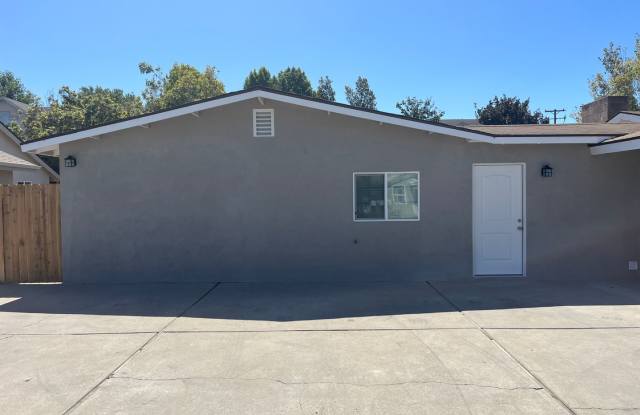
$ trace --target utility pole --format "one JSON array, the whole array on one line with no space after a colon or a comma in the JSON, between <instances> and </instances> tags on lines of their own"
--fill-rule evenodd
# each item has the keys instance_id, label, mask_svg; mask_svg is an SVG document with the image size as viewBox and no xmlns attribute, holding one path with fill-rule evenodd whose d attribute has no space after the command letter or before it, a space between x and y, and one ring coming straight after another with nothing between
<instances>
[{"instance_id":1,"label":"utility pole","mask_svg":"<svg viewBox=\"0 0 640 415\"><path fill-rule=\"evenodd\" d=\"M557 114L561 112L565 112L565 109L553 109L551 110L545 110L545 113L553 113L553 124L557 124L557 120L561 119L562 121L566 120L566 116L560 117L557 116Z\"/></svg>"}]
</instances>

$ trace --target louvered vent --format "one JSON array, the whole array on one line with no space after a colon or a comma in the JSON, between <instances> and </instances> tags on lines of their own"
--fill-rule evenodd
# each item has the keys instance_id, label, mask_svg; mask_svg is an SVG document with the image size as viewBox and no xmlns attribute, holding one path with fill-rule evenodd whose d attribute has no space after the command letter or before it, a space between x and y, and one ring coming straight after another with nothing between
<instances>
[{"instance_id":1,"label":"louvered vent","mask_svg":"<svg viewBox=\"0 0 640 415\"><path fill-rule=\"evenodd\" d=\"M274 137L274 109L253 109L253 115L254 137Z\"/></svg>"}]
</instances>

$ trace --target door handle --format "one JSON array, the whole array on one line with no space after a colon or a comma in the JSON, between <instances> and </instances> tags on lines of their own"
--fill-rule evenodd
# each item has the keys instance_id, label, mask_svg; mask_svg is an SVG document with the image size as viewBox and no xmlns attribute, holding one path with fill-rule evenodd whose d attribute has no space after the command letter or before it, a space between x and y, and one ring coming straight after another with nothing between
<instances>
[{"instance_id":1,"label":"door handle","mask_svg":"<svg viewBox=\"0 0 640 415\"><path fill-rule=\"evenodd\" d=\"M523 226L517 226L518 231L519 230L523 230Z\"/></svg>"}]
</instances>

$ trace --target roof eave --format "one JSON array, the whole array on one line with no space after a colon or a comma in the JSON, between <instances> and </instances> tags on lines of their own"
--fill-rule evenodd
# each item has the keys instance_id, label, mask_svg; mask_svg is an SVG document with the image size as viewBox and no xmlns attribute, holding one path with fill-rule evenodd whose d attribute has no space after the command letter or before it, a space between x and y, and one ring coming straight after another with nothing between
<instances>
[{"instance_id":1,"label":"roof eave","mask_svg":"<svg viewBox=\"0 0 640 415\"><path fill-rule=\"evenodd\" d=\"M425 122L391 114L361 109L345 105L334 103L263 89L255 89L233 93L169 110L140 116L104 125L77 131L61 135L30 141L22 144L22 151L40 153L54 150L59 145L69 142L102 135L126 129L137 127L226 105L256 98L269 99L301 106L370 120L386 124L402 126L438 134L443 134L469 140L488 142L493 142L493 137L489 134L451 126L445 124Z\"/></svg>"}]
</instances>

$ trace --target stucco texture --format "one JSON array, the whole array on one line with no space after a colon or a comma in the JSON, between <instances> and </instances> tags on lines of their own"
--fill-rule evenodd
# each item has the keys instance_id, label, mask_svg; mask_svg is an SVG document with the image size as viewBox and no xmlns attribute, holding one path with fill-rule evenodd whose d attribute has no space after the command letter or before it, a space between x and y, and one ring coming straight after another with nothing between
<instances>
[{"instance_id":1,"label":"stucco texture","mask_svg":"<svg viewBox=\"0 0 640 415\"><path fill-rule=\"evenodd\" d=\"M62 158L72 153L78 161L76 168L62 168L63 278L68 282L159 281L288 281L324 280L333 281L454 280L472 278L472 163L526 162L526 275L538 279L586 279L637 276L627 270L627 260L640 258L640 193L636 190L640 177L640 154L632 152L592 157L586 145L494 145L477 143L266 100L263 106L253 100L201 112L199 117L186 116L60 146ZM352 174L358 171L420 171L420 220L416 222L353 222ZM275 108L275 138L252 138L252 112L254 108ZM540 167L548 162L555 170L552 178L540 178Z\"/></svg>"}]
</instances>

